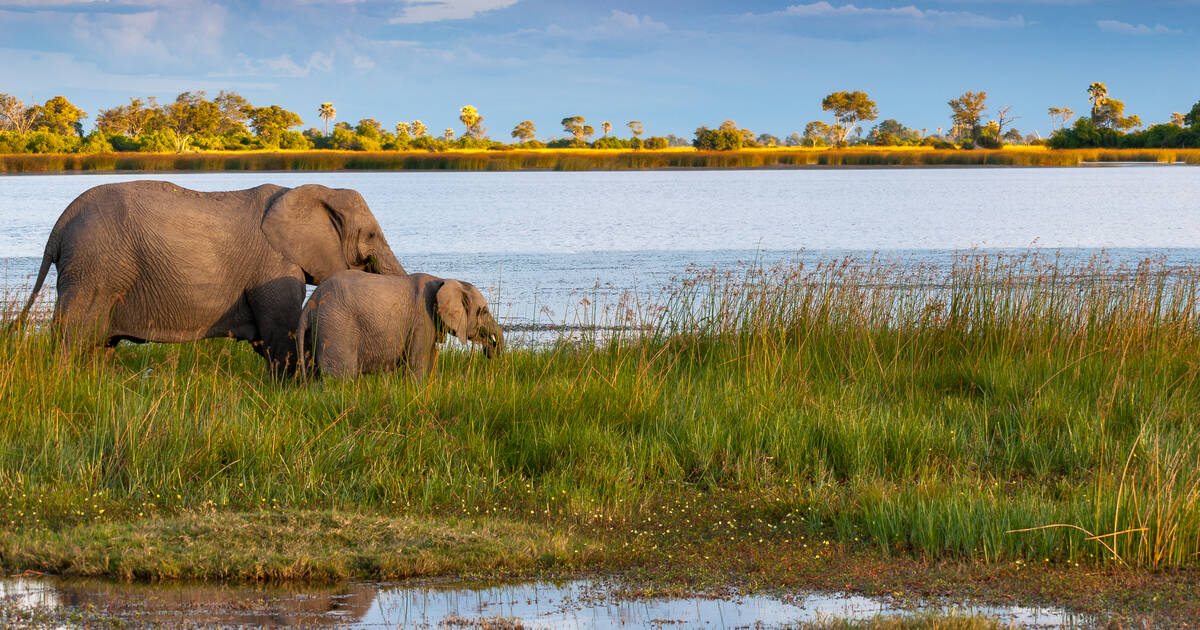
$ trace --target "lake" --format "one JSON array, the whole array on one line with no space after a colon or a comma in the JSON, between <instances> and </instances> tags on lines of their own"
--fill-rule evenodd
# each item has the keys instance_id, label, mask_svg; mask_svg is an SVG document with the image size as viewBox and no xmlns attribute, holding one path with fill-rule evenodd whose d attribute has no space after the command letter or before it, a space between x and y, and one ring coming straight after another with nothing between
<instances>
[{"instance_id":1,"label":"lake","mask_svg":"<svg viewBox=\"0 0 1200 630\"><path fill-rule=\"evenodd\" d=\"M1200 262L1200 169L1178 166L1134 166L1111 168L1075 168L638 171L606 172L288 172L40 175L0 177L0 289L14 299L32 283L48 233L61 211L81 192L100 183L158 178L199 190L229 190L269 183L290 186L311 183L357 189L371 206L400 261L410 270L469 280L485 290L508 326L573 323L581 300L611 305L624 293L651 300L690 266L732 268L743 262L810 261L876 252L903 259L946 261L958 250L1063 249L1067 257L1086 257L1103 248L1118 261L1162 254L1172 265Z\"/></svg>"}]
</instances>

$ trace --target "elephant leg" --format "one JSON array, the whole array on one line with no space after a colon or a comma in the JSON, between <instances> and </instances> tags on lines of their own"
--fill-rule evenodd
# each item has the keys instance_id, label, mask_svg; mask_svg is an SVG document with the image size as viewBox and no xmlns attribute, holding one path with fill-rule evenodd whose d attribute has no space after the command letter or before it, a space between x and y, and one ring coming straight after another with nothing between
<instances>
[{"instance_id":1,"label":"elephant leg","mask_svg":"<svg viewBox=\"0 0 1200 630\"><path fill-rule=\"evenodd\" d=\"M357 377L360 371L358 361L359 357L352 344L348 343L346 339L340 339L335 342L321 340L321 345L317 352L318 356L317 362L322 377L337 379L349 379Z\"/></svg>"},{"instance_id":2,"label":"elephant leg","mask_svg":"<svg viewBox=\"0 0 1200 630\"><path fill-rule=\"evenodd\" d=\"M305 286L302 280L297 278L278 278L247 292L247 300L254 315L255 324L258 330L258 338L252 341L255 349L266 361L271 374L276 377L292 376L296 373L297 365L295 332L298 324L305 292Z\"/></svg>"},{"instance_id":3,"label":"elephant leg","mask_svg":"<svg viewBox=\"0 0 1200 630\"><path fill-rule=\"evenodd\" d=\"M103 289L92 287L86 288L72 287L63 291L55 305L53 320L57 342L62 350L67 353L76 353L105 346L109 339L111 327L112 311L115 304L115 297Z\"/></svg>"},{"instance_id":4,"label":"elephant leg","mask_svg":"<svg viewBox=\"0 0 1200 630\"><path fill-rule=\"evenodd\" d=\"M406 361L410 377L417 383L423 382L433 370L436 365L436 361L438 352L436 344L429 344L429 347L425 347L424 344L412 344L411 349L407 354Z\"/></svg>"}]
</instances>

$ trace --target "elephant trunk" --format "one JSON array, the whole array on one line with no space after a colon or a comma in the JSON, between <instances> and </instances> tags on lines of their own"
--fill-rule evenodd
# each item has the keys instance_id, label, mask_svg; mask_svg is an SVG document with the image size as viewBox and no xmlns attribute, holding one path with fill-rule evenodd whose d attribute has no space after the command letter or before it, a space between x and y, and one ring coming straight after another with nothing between
<instances>
[{"instance_id":1,"label":"elephant trunk","mask_svg":"<svg viewBox=\"0 0 1200 630\"><path fill-rule=\"evenodd\" d=\"M497 322L493 319L489 318L482 328L484 331L484 338L483 349L485 356L490 359L502 352L504 348L503 331Z\"/></svg>"},{"instance_id":2,"label":"elephant trunk","mask_svg":"<svg viewBox=\"0 0 1200 630\"><path fill-rule=\"evenodd\" d=\"M402 276L407 275L406 271L389 249L386 249L371 257L371 263L368 269L376 274Z\"/></svg>"}]
</instances>

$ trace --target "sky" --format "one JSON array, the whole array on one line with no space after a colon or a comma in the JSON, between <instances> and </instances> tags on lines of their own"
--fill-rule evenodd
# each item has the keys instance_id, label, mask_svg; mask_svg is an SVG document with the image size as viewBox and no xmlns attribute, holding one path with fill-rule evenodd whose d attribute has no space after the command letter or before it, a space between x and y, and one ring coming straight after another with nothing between
<instances>
[{"instance_id":1,"label":"sky","mask_svg":"<svg viewBox=\"0 0 1200 630\"><path fill-rule=\"evenodd\" d=\"M696 127L734 119L740 127L784 137L813 120L830 120L820 106L823 95L840 90L864 90L878 103L880 120L893 118L914 129L950 128L948 101L967 90L987 90L990 108L1011 104L1019 130L1048 133L1050 105L1088 111L1086 86L1098 80L1150 125L1200 102L1200 0L914 0L910 2L790 0L647 0L603 2L548 0L0 0L0 92L40 102L61 94L88 112L87 128L99 110L153 94L163 103L184 91L236 91L257 105L278 104L299 114L308 126L323 126L316 113L321 102L333 102L339 122L374 117L390 129L398 121L422 120L434 134L449 126L462 133L457 111L465 104L477 107L492 138L506 139L517 122L532 119L541 138L564 136L559 120L580 114L598 129L606 119L624 134L626 121L641 120L648 135L675 134L689 138Z\"/></svg>"}]
</instances>

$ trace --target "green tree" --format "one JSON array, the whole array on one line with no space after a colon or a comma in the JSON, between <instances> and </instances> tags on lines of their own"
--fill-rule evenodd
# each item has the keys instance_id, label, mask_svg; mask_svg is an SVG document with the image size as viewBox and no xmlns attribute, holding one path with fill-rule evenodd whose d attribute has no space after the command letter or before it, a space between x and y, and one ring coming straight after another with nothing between
<instances>
[{"instance_id":1,"label":"green tree","mask_svg":"<svg viewBox=\"0 0 1200 630\"><path fill-rule=\"evenodd\" d=\"M848 92L842 91L829 94L822 101L822 110L833 112L835 124L830 128L837 145L844 145L849 134L855 127L857 122L875 120L878 116L878 110L875 102L871 100L865 92L859 91Z\"/></svg>"},{"instance_id":2,"label":"green tree","mask_svg":"<svg viewBox=\"0 0 1200 630\"><path fill-rule=\"evenodd\" d=\"M1134 129L1142 126L1142 122L1139 116L1124 116L1125 105L1123 101L1111 98L1105 98L1103 102L1093 109L1092 120L1097 127L1124 130Z\"/></svg>"},{"instance_id":3,"label":"green tree","mask_svg":"<svg viewBox=\"0 0 1200 630\"><path fill-rule=\"evenodd\" d=\"M383 132L382 125L376 120L372 118L360 119L355 131L358 135L377 140L381 138Z\"/></svg>"},{"instance_id":4,"label":"green tree","mask_svg":"<svg viewBox=\"0 0 1200 630\"><path fill-rule=\"evenodd\" d=\"M221 112L221 118L217 127L217 133L226 134L244 133L246 130L245 123L247 119L246 110L251 109L252 105L247 99L236 93L222 90L213 101Z\"/></svg>"},{"instance_id":5,"label":"green tree","mask_svg":"<svg viewBox=\"0 0 1200 630\"><path fill-rule=\"evenodd\" d=\"M1188 114L1186 114L1183 118L1184 123L1189 127L1196 128L1200 128L1200 101L1199 101L1193 105Z\"/></svg>"},{"instance_id":6,"label":"green tree","mask_svg":"<svg viewBox=\"0 0 1200 630\"><path fill-rule=\"evenodd\" d=\"M626 123L626 125L630 130L632 134L635 138L639 138L644 133L643 122L634 120Z\"/></svg>"},{"instance_id":7,"label":"green tree","mask_svg":"<svg viewBox=\"0 0 1200 630\"><path fill-rule=\"evenodd\" d=\"M983 91L978 92L966 91L958 98L947 101L952 113L951 118L954 123L955 132L958 137L968 137L972 139L978 138L981 132L981 119L986 108L987 92Z\"/></svg>"},{"instance_id":8,"label":"green tree","mask_svg":"<svg viewBox=\"0 0 1200 630\"><path fill-rule=\"evenodd\" d=\"M419 138L424 137L429 133L426 126L421 120L414 120L411 124L411 131L414 138Z\"/></svg>"},{"instance_id":9,"label":"green tree","mask_svg":"<svg viewBox=\"0 0 1200 630\"><path fill-rule=\"evenodd\" d=\"M604 121L601 123L601 127L604 137L607 137L612 127L612 123L608 121Z\"/></svg>"},{"instance_id":10,"label":"green tree","mask_svg":"<svg viewBox=\"0 0 1200 630\"><path fill-rule=\"evenodd\" d=\"M165 124L162 107L158 103L156 97L150 95L144 103L141 99L131 98L126 113L127 128L125 135L131 137L136 137L144 131L163 128Z\"/></svg>"},{"instance_id":11,"label":"green tree","mask_svg":"<svg viewBox=\"0 0 1200 630\"><path fill-rule=\"evenodd\" d=\"M743 147L744 136L732 121L726 121L719 128L713 129L703 126L695 130L692 144L697 150L720 151L728 151L737 150Z\"/></svg>"},{"instance_id":12,"label":"green tree","mask_svg":"<svg viewBox=\"0 0 1200 630\"><path fill-rule=\"evenodd\" d=\"M805 127L803 134L803 139L809 143L811 147L817 147L819 142L822 146L832 141L832 127L828 124L822 121L811 121Z\"/></svg>"},{"instance_id":13,"label":"green tree","mask_svg":"<svg viewBox=\"0 0 1200 630\"><path fill-rule=\"evenodd\" d=\"M517 124L511 132L511 136L522 143L529 141L535 137L536 131L534 123L530 119Z\"/></svg>"},{"instance_id":14,"label":"green tree","mask_svg":"<svg viewBox=\"0 0 1200 630\"><path fill-rule=\"evenodd\" d=\"M561 124L564 130L574 136L576 145L582 144L583 140L586 135L591 135L591 133L584 133L588 130L591 130L591 127L586 125L586 119L582 116L573 116L562 119Z\"/></svg>"},{"instance_id":15,"label":"green tree","mask_svg":"<svg viewBox=\"0 0 1200 630\"><path fill-rule=\"evenodd\" d=\"M395 133L397 140L409 140L412 136L412 128L410 124L406 122L398 122L395 127Z\"/></svg>"},{"instance_id":16,"label":"green tree","mask_svg":"<svg viewBox=\"0 0 1200 630\"><path fill-rule=\"evenodd\" d=\"M175 150L180 153L184 152L192 139L197 136L207 136L215 133L221 121L221 112L216 104L206 99L203 90L195 93L185 92L178 95L175 101L167 105L163 111L165 127L174 132Z\"/></svg>"},{"instance_id":17,"label":"green tree","mask_svg":"<svg viewBox=\"0 0 1200 630\"><path fill-rule=\"evenodd\" d=\"M267 107L253 107L248 109L246 113L257 136L268 146L279 146L284 137L284 133L289 129L304 124L299 115L282 108L277 105L272 105Z\"/></svg>"},{"instance_id":18,"label":"green tree","mask_svg":"<svg viewBox=\"0 0 1200 630\"><path fill-rule=\"evenodd\" d=\"M916 131L907 127L894 119L887 119L874 126L868 135L867 139L869 143L882 146L891 146L909 143L914 143L920 139L920 134Z\"/></svg>"},{"instance_id":19,"label":"green tree","mask_svg":"<svg viewBox=\"0 0 1200 630\"><path fill-rule=\"evenodd\" d=\"M74 136L83 137L80 120L87 117L86 113L71 103L64 96L55 96L37 108L33 128L65 136Z\"/></svg>"},{"instance_id":20,"label":"green tree","mask_svg":"<svg viewBox=\"0 0 1200 630\"><path fill-rule=\"evenodd\" d=\"M96 128L104 133L119 134L134 138L141 134L145 130L161 127L164 123L162 119L162 109L158 104L156 98L151 96L144 102L139 98L130 98L130 104L100 111L96 121Z\"/></svg>"},{"instance_id":21,"label":"green tree","mask_svg":"<svg viewBox=\"0 0 1200 630\"><path fill-rule=\"evenodd\" d=\"M128 127L126 106L118 106L113 108L100 110L96 118L95 125L96 129L104 133L117 134L125 134Z\"/></svg>"},{"instance_id":22,"label":"green tree","mask_svg":"<svg viewBox=\"0 0 1200 630\"><path fill-rule=\"evenodd\" d=\"M441 137L442 140L447 143L453 141L455 134L453 128L446 128L443 133Z\"/></svg>"},{"instance_id":23,"label":"green tree","mask_svg":"<svg viewBox=\"0 0 1200 630\"><path fill-rule=\"evenodd\" d=\"M326 102L327 103L322 103L318 111L318 116L324 120L326 136L329 136L329 122L336 117L336 110L332 103Z\"/></svg>"},{"instance_id":24,"label":"green tree","mask_svg":"<svg viewBox=\"0 0 1200 630\"><path fill-rule=\"evenodd\" d=\"M486 129L482 126L483 122L483 118L478 112L476 108L470 105L466 105L461 108L459 117L466 129L464 137L478 140L483 138L486 134Z\"/></svg>"}]
</instances>

